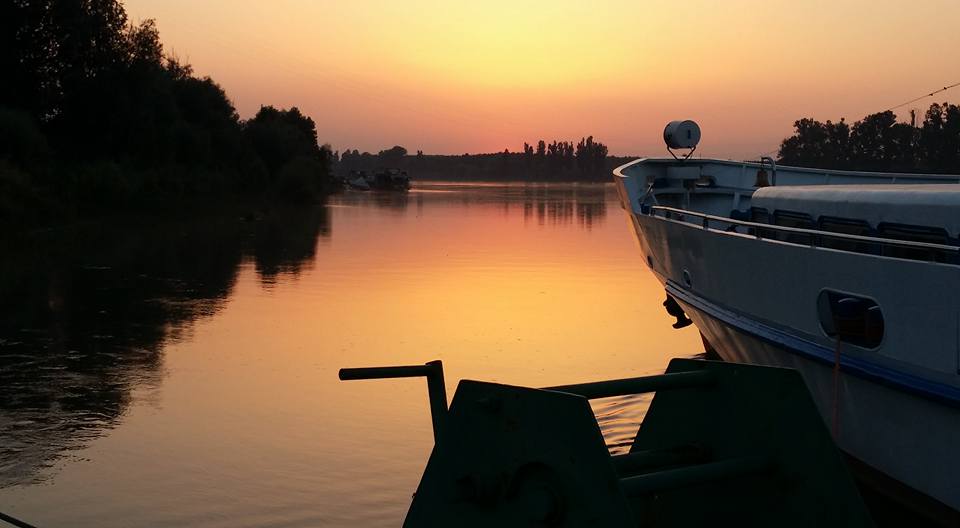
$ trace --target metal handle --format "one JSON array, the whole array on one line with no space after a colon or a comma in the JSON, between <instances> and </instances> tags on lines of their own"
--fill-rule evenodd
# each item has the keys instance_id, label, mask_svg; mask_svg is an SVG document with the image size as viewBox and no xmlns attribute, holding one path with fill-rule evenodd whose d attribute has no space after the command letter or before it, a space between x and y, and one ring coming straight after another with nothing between
<instances>
[{"instance_id":1,"label":"metal handle","mask_svg":"<svg viewBox=\"0 0 960 528\"><path fill-rule=\"evenodd\" d=\"M442 361L434 360L422 365L351 368L344 368L339 370L339 379L343 381L352 380L398 378L426 377L431 413L435 443L439 444L444 432L447 412L448 411Z\"/></svg>"},{"instance_id":2,"label":"metal handle","mask_svg":"<svg viewBox=\"0 0 960 528\"><path fill-rule=\"evenodd\" d=\"M707 386L715 381L711 372L705 371L676 372L658 375L561 386L546 387L542 389L579 395L589 399L603 398L673 389Z\"/></svg>"}]
</instances>

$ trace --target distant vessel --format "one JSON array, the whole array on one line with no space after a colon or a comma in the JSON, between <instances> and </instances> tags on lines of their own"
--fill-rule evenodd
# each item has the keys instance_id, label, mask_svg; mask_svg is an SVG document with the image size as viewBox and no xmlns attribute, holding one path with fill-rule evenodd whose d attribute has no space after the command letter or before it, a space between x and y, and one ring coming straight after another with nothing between
<instances>
[{"instance_id":1,"label":"distant vessel","mask_svg":"<svg viewBox=\"0 0 960 528\"><path fill-rule=\"evenodd\" d=\"M364 171L351 171L346 180L347 185L354 189L363 190L384 190L405 191L410 189L410 178L406 171L390 168L370 172Z\"/></svg>"},{"instance_id":2,"label":"distant vessel","mask_svg":"<svg viewBox=\"0 0 960 528\"><path fill-rule=\"evenodd\" d=\"M727 361L789 367L799 369L839 445L868 478L884 484L885 491L914 503L914 507L957 521L960 500L960 266L960 176L839 171L778 166L770 157L754 163L692 158L638 159L613 171L622 205L630 216L648 267L665 286L668 305L683 326L681 308L699 328L706 345ZM696 149L700 128L691 121L670 123L664 135L670 149Z\"/></svg>"},{"instance_id":3,"label":"distant vessel","mask_svg":"<svg viewBox=\"0 0 960 528\"><path fill-rule=\"evenodd\" d=\"M359 190L370 190L370 186L367 180L365 172L361 172L351 171L350 175L345 180L348 186L351 188Z\"/></svg>"}]
</instances>

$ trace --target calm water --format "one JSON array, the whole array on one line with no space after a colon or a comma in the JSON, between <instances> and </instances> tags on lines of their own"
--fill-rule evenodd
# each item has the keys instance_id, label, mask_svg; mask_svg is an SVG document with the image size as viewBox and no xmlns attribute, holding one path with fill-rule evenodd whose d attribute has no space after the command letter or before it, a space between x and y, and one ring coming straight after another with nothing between
<instances>
[{"instance_id":1,"label":"calm water","mask_svg":"<svg viewBox=\"0 0 960 528\"><path fill-rule=\"evenodd\" d=\"M406 195L347 193L312 211L268 211L245 218L229 215L194 221L124 221L122 227L90 227L39 236L33 246L4 249L0 269L0 510L41 526L194 526L201 527L398 526L430 452L433 437L423 380L337 381L339 367L444 361L450 395L462 377L533 386L580 382L661 372L669 357L695 355L702 349L696 329L673 330L660 304L664 292L645 268L611 185L498 185L422 184ZM646 398L597 401L594 407L612 450L622 449L634 435Z\"/></svg>"}]
</instances>

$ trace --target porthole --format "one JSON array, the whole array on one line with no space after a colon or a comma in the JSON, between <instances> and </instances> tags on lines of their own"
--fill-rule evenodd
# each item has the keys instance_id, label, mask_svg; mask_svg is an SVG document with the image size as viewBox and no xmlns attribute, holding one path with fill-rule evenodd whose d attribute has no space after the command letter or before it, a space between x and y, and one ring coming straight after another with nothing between
<instances>
[{"instance_id":1,"label":"porthole","mask_svg":"<svg viewBox=\"0 0 960 528\"><path fill-rule=\"evenodd\" d=\"M882 311L879 305L873 300L863 296L831 290L821 290L817 302L817 307L820 324L823 331L829 337L861 347L873 349L879 347L883 339L885 327Z\"/></svg>"},{"instance_id":2,"label":"porthole","mask_svg":"<svg viewBox=\"0 0 960 528\"><path fill-rule=\"evenodd\" d=\"M692 286L692 279L690 274L688 270L684 269L682 272L682 276L683 282L687 288L691 288Z\"/></svg>"}]
</instances>

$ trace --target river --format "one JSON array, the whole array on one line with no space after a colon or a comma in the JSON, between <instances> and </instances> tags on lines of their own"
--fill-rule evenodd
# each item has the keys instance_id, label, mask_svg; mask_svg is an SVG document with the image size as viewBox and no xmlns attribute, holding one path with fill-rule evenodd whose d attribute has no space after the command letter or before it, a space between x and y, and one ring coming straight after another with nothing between
<instances>
[{"instance_id":1,"label":"river","mask_svg":"<svg viewBox=\"0 0 960 528\"><path fill-rule=\"evenodd\" d=\"M694 327L676 331L662 307L663 291L645 265L611 184L477 184L423 183L406 194L346 192L315 208L257 210L241 215L115 221L36 235L36 241L5 250L0 266L0 510L41 527L226 527L399 526L433 445L425 382L416 379L339 382L340 367L444 362L450 397L459 379L470 378L534 387L660 373L671 356L696 356L703 349ZM631 440L649 400L646 396L593 402L609 448L621 452Z\"/></svg>"}]
</instances>

